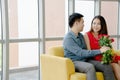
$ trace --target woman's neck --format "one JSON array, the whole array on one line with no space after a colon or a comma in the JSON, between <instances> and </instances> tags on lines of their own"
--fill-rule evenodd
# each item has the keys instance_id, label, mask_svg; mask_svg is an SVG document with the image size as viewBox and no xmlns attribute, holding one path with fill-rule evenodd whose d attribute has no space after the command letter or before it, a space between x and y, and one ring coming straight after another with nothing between
<instances>
[{"instance_id":1,"label":"woman's neck","mask_svg":"<svg viewBox=\"0 0 120 80\"><path fill-rule=\"evenodd\" d=\"M98 38L98 33L97 32L93 32L94 37L97 38Z\"/></svg>"},{"instance_id":2,"label":"woman's neck","mask_svg":"<svg viewBox=\"0 0 120 80\"><path fill-rule=\"evenodd\" d=\"M98 32L94 32L92 33L96 36L98 36Z\"/></svg>"}]
</instances>

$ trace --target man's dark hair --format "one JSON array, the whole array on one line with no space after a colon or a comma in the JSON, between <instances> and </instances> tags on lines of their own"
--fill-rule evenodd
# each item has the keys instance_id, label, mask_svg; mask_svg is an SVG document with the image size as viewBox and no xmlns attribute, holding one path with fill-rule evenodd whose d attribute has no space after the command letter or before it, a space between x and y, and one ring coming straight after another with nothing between
<instances>
[{"instance_id":1,"label":"man's dark hair","mask_svg":"<svg viewBox=\"0 0 120 80\"><path fill-rule=\"evenodd\" d=\"M79 20L79 22L81 18L84 17L82 14L78 13L73 13L73 14L69 16L69 25L71 29L73 25L76 20Z\"/></svg>"}]
</instances>

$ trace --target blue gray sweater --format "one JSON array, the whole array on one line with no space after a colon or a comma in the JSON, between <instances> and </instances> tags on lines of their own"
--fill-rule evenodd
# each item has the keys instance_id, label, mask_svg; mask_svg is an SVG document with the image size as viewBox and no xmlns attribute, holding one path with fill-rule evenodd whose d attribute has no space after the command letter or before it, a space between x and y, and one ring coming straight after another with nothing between
<instances>
[{"instance_id":1,"label":"blue gray sweater","mask_svg":"<svg viewBox=\"0 0 120 80\"><path fill-rule=\"evenodd\" d=\"M65 36L63 41L64 53L65 57L72 59L72 61L85 61L89 58L94 56L98 54L100 54L100 50L88 50L87 51L86 46L83 35L80 33L79 33L77 37L72 31L69 31Z\"/></svg>"}]
</instances>

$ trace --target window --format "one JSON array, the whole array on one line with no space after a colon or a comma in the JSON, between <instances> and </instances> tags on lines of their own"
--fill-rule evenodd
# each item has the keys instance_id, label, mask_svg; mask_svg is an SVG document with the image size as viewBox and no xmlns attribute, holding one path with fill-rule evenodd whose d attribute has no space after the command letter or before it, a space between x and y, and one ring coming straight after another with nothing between
<instances>
[{"instance_id":1,"label":"window","mask_svg":"<svg viewBox=\"0 0 120 80\"><path fill-rule=\"evenodd\" d=\"M68 17L70 10L69 8L74 11L80 13L84 15L85 26L84 29L83 34L89 30L90 28L91 22L94 16L95 10L95 0L51 0L1 0L0 15L0 74L0 80L28 80L32 79L33 80L39 80L39 75L40 77L39 70L39 55L41 50L46 53L48 53L48 48L52 46L61 45L62 45L64 35L68 30ZM120 41L118 35L119 35L118 30L120 33L118 26L119 23L118 18L119 13L118 9L119 3L118 5L118 0L100 0L101 4L100 11L102 15L106 18L108 26L109 34L118 37L115 37L115 43L113 44L115 47L119 46L120 48L119 41ZM27 79L28 76L25 74L23 74L27 72L21 72L24 71L32 72L32 73L30 78L31 79ZM8 11L9 18L7 18L4 22L3 18L5 18L5 14L6 16ZM73 2L74 6L70 7L69 6L69 1ZM2 71L1 66L5 66ZM9 23L9 27L5 26ZM43 22L44 26L40 24ZM4 4L3 5L3 1L6 3L6 4ZM22 75L21 76L18 74L22 73ZM5 6L8 6L8 9L5 7ZM41 15L40 13L46 13ZM1 75L3 71L4 75ZM40 6L43 4L44 7ZM6 5L7 3L7 1L8 1L8 5ZM8 73L8 69L9 71L11 73ZM43 17L43 21L41 21ZM5 58L9 58L8 60ZM74 1L75 1L75 5L74 2ZM4 11L5 8L5 13ZM8 37L5 36L7 35ZM3 58L3 63L2 61Z\"/></svg>"},{"instance_id":2,"label":"window","mask_svg":"<svg viewBox=\"0 0 120 80\"><path fill-rule=\"evenodd\" d=\"M118 2L116 1L102 1L101 4L101 16L102 14L105 18L107 23L108 29L110 35L116 35L117 34L117 30L118 18ZM109 6L110 5L112 6Z\"/></svg>"},{"instance_id":3,"label":"window","mask_svg":"<svg viewBox=\"0 0 120 80\"><path fill-rule=\"evenodd\" d=\"M9 15L9 31L10 39L19 39L23 38L21 39L30 38L38 38L38 9L37 0L32 1L34 0L9 0L9 12L10 10Z\"/></svg>"},{"instance_id":4,"label":"window","mask_svg":"<svg viewBox=\"0 0 120 80\"><path fill-rule=\"evenodd\" d=\"M9 18L9 40L8 38L9 46L9 68L10 72L15 70L16 72L8 74L10 75L10 76L9 80L17 79L15 78L17 77L12 75L17 75L20 71L22 68L25 72L26 68L27 68L31 70L35 68L38 70L39 62L39 46L38 29L38 0L9 0L8 7L9 5L8 11L9 9L9 14L8 12ZM38 76L39 74L37 71L34 75ZM21 78L24 79L27 77L25 76ZM38 77L37 77L37 80L40 78Z\"/></svg>"},{"instance_id":5,"label":"window","mask_svg":"<svg viewBox=\"0 0 120 80\"><path fill-rule=\"evenodd\" d=\"M111 35L117 35L118 33L118 1L102 1L101 4L101 15L104 16L105 19L107 24L108 30L109 35L113 36ZM117 49L117 42L118 44L117 39L115 39L115 42L113 44L114 48ZM110 5L112 6L109 6Z\"/></svg>"},{"instance_id":6,"label":"window","mask_svg":"<svg viewBox=\"0 0 120 80\"><path fill-rule=\"evenodd\" d=\"M65 34L65 26L66 28L65 23L65 0L45 0L45 36L46 40L45 45L45 53L49 52L47 51L49 47L58 45L62 45L62 40Z\"/></svg>"},{"instance_id":7,"label":"window","mask_svg":"<svg viewBox=\"0 0 120 80\"><path fill-rule=\"evenodd\" d=\"M62 45L62 40L58 40L60 41L46 41L46 53L48 53L48 48L52 47L50 46Z\"/></svg>"},{"instance_id":8,"label":"window","mask_svg":"<svg viewBox=\"0 0 120 80\"><path fill-rule=\"evenodd\" d=\"M38 66L39 65L38 62L38 57L39 59L38 54L38 43L36 42L26 42L22 43L10 43L10 57L9 55L10 59L10 68L19 67L25 67Z\"/></svg>"},{"instance_id":9,"label":"window","mask_svg":"<svg viewBox=\"0 0 120 80\"><path fill-rule=\"evenodd\" d=\"M65 33L65 18L64 20L65 16L65 9L64 11L65 7L65 0L45 0L45 6L46 4L45 9L45 31L46 29L45 33L46 31L45 36L48 37L63 37Z\"/></svg>"},{"instance_id":10,"label":"window","mask_svg":"<svg viewBox=\"0 0 120 80\"><path fill-rule=\"evenodd\" d=\"M80 13L83 15L84 15L84 28L82 33L84 34L85 32L89 31L91 26L91 22L94 16L94 1L87 1L79 0L75 0L75 12Z\"/></svg>"},{"instance_id":11,"label":"window","mask_svg":"<svg viewBox=\"0 0 120 80\"><path fill-rule=\"evenodd\" d=\"M2 44L1 45L2 41L2 34L1 27L2 27L1 24L2 26L1 21L1 6L0 9L0 72L2 72ZM0 80L1 80L1 75L2 73L0 75Z\"/></svg>"}]
</instances>

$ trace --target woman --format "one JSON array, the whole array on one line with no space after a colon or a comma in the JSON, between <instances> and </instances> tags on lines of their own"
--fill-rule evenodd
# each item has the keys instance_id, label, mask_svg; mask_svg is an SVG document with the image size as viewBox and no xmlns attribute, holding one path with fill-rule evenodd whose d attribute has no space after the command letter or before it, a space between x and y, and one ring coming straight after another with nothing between
<instances>
[{"instance_id":1,"label":"woman","mask_svg":"<svg viewBox=\"0 0 120 80\"><path fill-rule=\"evenodd\" d=\"M107 26L106 22L103 16L97 15L99 16L95 16L92 21L91 26L90 32L89 30L84 36L87 47L88 50L99 49L100 47L98 40L99 40L99 36L102 35L108 35ZM120 80L120 74L117 73L120 73L120 65L119 65L116 63L112 63L112 65L115 75L117 79L118 80ZM98 55L94 57L94 60L101 61L102 57L102 55Z\"/></svg>"}]
</instances>

